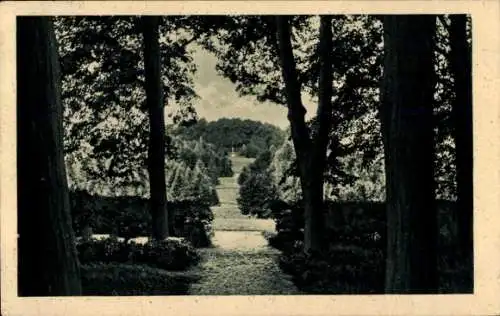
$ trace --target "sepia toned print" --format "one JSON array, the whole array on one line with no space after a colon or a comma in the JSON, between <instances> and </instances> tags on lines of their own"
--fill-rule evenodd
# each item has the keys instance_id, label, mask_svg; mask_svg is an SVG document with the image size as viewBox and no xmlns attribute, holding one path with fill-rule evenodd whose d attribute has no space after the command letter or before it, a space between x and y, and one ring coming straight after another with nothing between
<instances>
[{"instance_id":1,"label":"sepia toned print","mask_svg":"<svg viewBox=\"0 0 500 316\"><path fill-rule=\"evenodd\" d=\"M18 17L18 135L19 295L235 294L246 295L292 294L445 293L472 292L472 92L470 19L463 15L389 16L141 16ZM290 126L285 129L259 121L223 116L211 121L197 117L197 80L200 75L191 51L215 56L213 80L231 79L239 93L286 108ZM302 93L317 101L316 114L306 121ZM177 106L166 125L164 108ZM54 254L40 260L38 251ZM293 188L281 184L287 180L297 184ZM133 238L148 239L145 244L133 242ZM95 234L111 236L98 241ZM172 270L186 271L170 276ZM260 240L261 246L247 246Z\"/></svg>"},{"instance_id":2,"label":"sepia toned print","mask_svg":"<svg viewBox=\"0 0 500 316\"><path fill-rule=\"evenodd\" d=\"M475 16L463 13L388 14L332 13L325 14L105 15L16 15L16 130L17 239L16 296L20 298L53 297L139 297L171 299L183 297L200 299L254 297L312 301L325 294L333 298L388 294L463 294L471 296L483 292L484 284L477 280L477 191L477 119L474 70Z\"/></svg>"}]
</instances>

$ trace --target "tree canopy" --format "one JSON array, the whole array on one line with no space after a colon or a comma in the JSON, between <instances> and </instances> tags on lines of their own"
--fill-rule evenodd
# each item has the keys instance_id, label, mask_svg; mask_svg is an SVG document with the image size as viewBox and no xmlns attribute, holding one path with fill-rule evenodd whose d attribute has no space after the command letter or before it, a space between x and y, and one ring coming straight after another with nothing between
<instances>
[{"instance_id":1,"label":"tree canopy","mask_svg":"<svg viewBox=\"0 0 500 316\"><path fill-rule=\"evenodd\" d=\"M385 175L381 164L383 157L379 117L379 83L382 71L382 25L378 16L354 15L335 15L332 21L334 59L333 63L334 81L333 112L334 127L330 132L330 140L327 153L326 182L335 186L352 186L359 173L363 174L366 179L371 178L383 186ZM278 104L284 104L284 86L280 74L275 32L276 28L274 21L267 16L233 16L230 23L226 23L226 27L238 28L240 32L232 32L224 28L219 29L215 34L218 41L211 41L205 44L206 48L216 53L219 62L217 66L219 72L237 84L236 88L241 94L254 96L259 100L270 100ZM438 20L436 34L436 46L434 50L434 61L437 78L434 107L436 150L435 168L436 192L437 198L456 199L456 188L454 154L454 139L452 134L451 105L454 96L452 80L449 67L450 54L449 29L450 22L448 16L441 16ZM295 16L291 18L292 32L292 48L296 60L298 76L303 94L315 98L319 92L317 78L319 69L317 44L318 32L318 16ZM314 133L318 119L314 118L307 124ZM288 174L298 176L295 163L292 163ZM384 198L378 193L372 192L380 198ZM470 23L468 33L470 42ZM354 164L359 169L353 170Z\"/></svg>"},{"instance_id":2,"label":"tree canopy","mask_svg":"<svg viewBox=\"0 0 500 316\"><path fill-rule=\"evenodd\" d=\"M146 111L145 94L144 58L142 50L142 32L139 17L125 16L73 16L71 17L58 17L55 22L63 77L62 90L62 98L64 106L65 150L67 161L77 160L86 162L82 167L93 176L125 182L134 181L138 169L145 165L149 127ZM196 95L192 87L195 68L187 46L193 40L185 30L189 25L189 20L184 17L162 17L159 28L160 38L159 42L162 61L161 75L166 102L179 102L183 107L185 119L189 119L188 112L194 115L194 110L189 106Z\"/></svg>"},{"instance_id":3,"label":"tree canopy","mask_svg":"<svg viewBox=\"0 0 500 316\"><path fill-rule=\"evenodd\" d=\"M200 119L198 122L187 127L182 126L172 130L173 135L178 135L189 140L195 140L202 139L207 142L213 144L219 149L224 152L229 152L233 151L248 158L255 158L272 146L278 146L284 140L284 132L280 129L270 124L245 119L233 118L221 118L216 121L207 122L205 119Z\"/></svg>"}]
</instances>

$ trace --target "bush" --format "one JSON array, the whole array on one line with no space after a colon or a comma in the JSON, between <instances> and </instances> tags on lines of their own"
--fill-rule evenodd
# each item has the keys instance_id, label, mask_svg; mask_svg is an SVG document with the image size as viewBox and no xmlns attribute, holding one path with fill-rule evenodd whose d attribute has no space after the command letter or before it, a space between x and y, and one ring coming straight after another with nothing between
<instances>
[{"instance_id":1,"label":"bush","mask_svg":"<svg viewBox=\"0 0 500 316\"><path fill-rule=\"evenodd\" d=\"M182 237L189 241L194 247L207 247L211 245L210 237L212 233L212 228L211 224L214 218L213 212L209 206L205 204L200 204L187 201L185 202L179 202L175 204L175 208L170 209L173 214L173 222L172 233L173 235Z\"/></svg>"},{"instance_id":2,"label":"bush","mask_svg":"<svg viewBox=\"0 0 500 316\"><path fill-rule=\"evenodd\" d=\"M199 262L200 257L193 247L188 243L181 239L167 239L163 241L156 241L152 240L140 247L138 255L135 256L135 260L140 263L142 263L159 268L167 270L183 270ZM137 243L134 247L138 247Z\"/></svg>"},{"instance_id":3,"label":"bush","mask_svg":"<svg viewBox=\"0 0 500 316\"><path fill-rule=\"evenodd\" d=\"M271 154L269 151L265 151L257 157L255 161L248 166L244 167L238 178L239 190L239 195L237 199L238 206L243 215L251 215L256 216L259 218L269 218L272 211L270 207L270 203L278 198L278 192L273 180L272 176L268 169L271 161Z\"/></svg>"},{"instance_id":4,"label":"bush","mask_svg":"<svg viewBox=\"0 0 500 316\"><path fill-rule=\"evenodd\" d=\"M172 275L162 270L143 265L135 265L111 263L93 263L81 265L82 295L86 296L93 295L106 295L104 296L117 295L123 296L132 295L187 295L190 284L197 281L192 277L181 275Z\"/></svg>"},{"instance_id":5,"label":"bush","mask_svg":"<svg viewBox=\"0 0 500 316\"><path fill-rule=\"evenodd\" d=\"M239 207L243 215L252 215L261 218L269 218L271 211L268 206L269 202L277 198L277 193L275 188L269 175L264 173L256 173L249 176L239 188L239 194L237 201Z\"/></svg>"},{"instance_id":6,"label":"bush","mask_svg":"<svg viewBox=\"0 0 500 316\"><path fill-rule=\"evenodd\" d=\"M269 232L264 232L264 237L267 241L270 246L281 251L288 251L292 249L298 242L302 242L304 236L303 231L280 231L279 233Z\"/></svg>"},{"instance_id":7,"label":"bush","mask_svg":"<svg viewBox=\"0 0 500 316\"><path fill-rule=\"evenodd\" d=\"M92 239L87 241L82 241L77 243L77 248L79 259L82 264L94 263L98 262L103 263L120 263L143 264L153 267L168 270L183 270L198 263L200 258L198 254L192 246L186 240L169 238L163 241L150 241L143 245L133 242L125 243L120 241L115 237L99 240Z\"/></svg>"},{"instance_id":8,"label":"bush","mask_svg":"<svg viewBox=\"0 0 500 316\"><path fill-rule=\"evenodd\" d=\"M128 239L140 236L149 236L151 232L151 216L149 212L149 203L148 199L133 196L111 197L92 195L82 191L75 191L70 193L70 199L72 203L73 226L77 235L82 235L82 227L91 227L95 234L111 234ZM168 202L167 207L169 214L171 234L178 237L184 237L196 247L210 247L211 223L213 219L213 214L208 204L193 200L189 201Z\"/></svg>"},{"instance_id":9,"label":"bush","mask_svg":"<svg viewBox=\"0 0 500 316\"><path fill-rule=\"evenodd\" d=\"M283 253L279 260L280 267L284 272L293 276L294 283L303 291L313 294L370 294L383 293L384 289L384 276L385 266L384 257L381 251L376 249L366 249L354 246L338 246L332 247L324 253L318 253L309 255L305 255L303 251L301 242L296 242L293 249Z\"/></svg>"},{"instance_id":10,"label":"bush","mask_svg":"<svg viewBox=\"0 0 500 316\"><path fill-rule=\"evenodd\" d=\"M80 263L85 264L92 262L101 262L105 263L116 262L132 262L133 260L132 256L134 252L132 251L133 244L128 244L120 241L115 237L98 240L94 239L77 241L76 247Z\"/></svg>"},{"instance_id":11,"label":"bush","mask_svg":"<svg viewBox=\"0 0 500 316\"><path fill-rule=\"evenodd\" d=\"M306 293L339 294L364 294L383 293L385 266L386 232L385 204L368 202L358 203L353 202L345 203L326 201L325 206L326 229L324 235L324 241L327 249L323 254L304 255L302 246L304 221L301 205L291 205L277 200L273 205L273 216L276 220L277 235L267 236L270 245L282 251L279 259L282 270L292 276L296 285ZM471 293L473 283L472 264L463 262L457 259L456 226L453 219L454 203L447 201L438 201L440 232L438 241L440 289L441 293Z\"/></svg>"}]
</instances>

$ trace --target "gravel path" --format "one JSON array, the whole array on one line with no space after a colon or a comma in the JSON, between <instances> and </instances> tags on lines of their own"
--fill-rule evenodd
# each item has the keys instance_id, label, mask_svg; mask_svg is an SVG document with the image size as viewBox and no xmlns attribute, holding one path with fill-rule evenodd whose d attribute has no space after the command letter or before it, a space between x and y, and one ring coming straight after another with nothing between
<instances>
[{"instance_id":1,"label":"gravel path","mask_svg":"<svg viewBox=\"0 0 500 316\"><path fill-rule=\"evenodd\" d=\"M275 295L300 294L287 275L282 273L277 264L276 257L280 252L267 246L267 242L259 232L234 231L217 231L213 239L215 247L201 250L203 258L200 269L201 278L199 282L192 285L190 291L190 295Z\"/></svg>"}]
</instances>

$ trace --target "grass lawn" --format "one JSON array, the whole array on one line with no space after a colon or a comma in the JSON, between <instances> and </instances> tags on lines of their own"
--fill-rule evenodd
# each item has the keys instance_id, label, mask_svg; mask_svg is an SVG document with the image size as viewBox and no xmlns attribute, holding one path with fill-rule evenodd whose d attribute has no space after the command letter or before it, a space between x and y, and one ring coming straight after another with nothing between
<instances>
[{"instance_id":1,"label":"grass lawn","mask_svg":"<svg viewBox=\"0 0 500 316\"><path fill-rule=\"evenodd\" d=\"M237 177L221 177L219 178L220 184L216 187L219 188L224 188L235 189L237 190L238 188Z\"/></svg>"},{"instance_id":2,"label":"grass lawn","mask_svg":"<svg viewBox=\"0 0 500 316\"><path fill-rule=\"evenodd\" d=\"M227 188L216 188L217 193L219 197L220 205L222 207L227 207L231 206L237 208L238 207L236 198L237 199L239 192L238 193L238 188L231 189Z\"/></svg>"},{"instance_id":3,"label":"grass lawn","mask_svg":"<svg viewBox=\"0 0 500 316\"><path fill-rule=\"evenodd\" d=\"M245 218L218 218L217 215L212 223L213 230L232 231L260 231L275 232L275 223L273 220L265 219L257 219L253 218L249 219Z\"/></svg>"},{"instance_id":4,"label":"grass lawn","mask_svg":"<svg viewBox=\"0 0 500 316\"><path fill-rule=\"evenodd\" d=\"M237 198L239 194L239 186L237 182L237 177L219 177L220 184L216 186L216 190L218 195L221 207L233 207L237 208Z\"/></svg>"},{"instance_id":5,"label":"grass lawn","mask_svg":"<svg viewBox=\"0 0 500 316\"><path fill-rule=\"evenodd\" d=\"M232 168L235 174L239 174L243 168L251 163L256 159L252 158L248 158L239 156L234 156L236 157L230 157L231 162L232 164Z\"/></svg>"},{"instance_id":6,"label":"grass lawn","mask_svg":"<svg viewBox=\"0 0 500 316\"><path fill-rule=\"evenodd\" d=\"M231 161L233 162L233 169L235 172L235 177L225 177L219 178L220 183L216 188L221 205L217 207L211 207L215 218L212 224L213 230L232 231L264 231L275 232L275 221L268 219L258 219L245 215L241 214L236 201L239 193L239 187L237 181L237 173L239 173L243 167L254 161L253 159L242 157L231 157Z\"/></svg>"}]
</instances>

